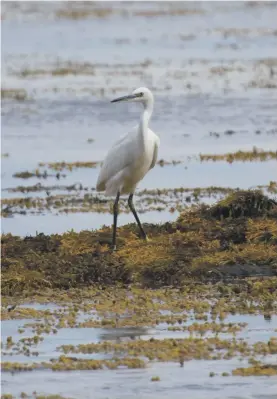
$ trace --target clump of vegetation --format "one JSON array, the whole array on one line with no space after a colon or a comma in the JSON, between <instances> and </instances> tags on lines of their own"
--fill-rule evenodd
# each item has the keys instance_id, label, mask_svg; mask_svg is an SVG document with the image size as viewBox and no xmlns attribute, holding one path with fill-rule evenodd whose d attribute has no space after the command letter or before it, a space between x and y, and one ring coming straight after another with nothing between
<instances>
[{"instance_id":1,"label":"clump of vegetation","mask_svg":"<svg viewBox=\"0 0 277 399\"><path fill-rule=\"evenodd\" d=\"M115 11L115 10L111 8L107 8L99 7L97 8L93 6L94 7L90 7L76 8L70 7L61 9L56 11L56 17L60 19L75 19L73 20L92 18L106 18L112 15Z\"/></svg>"},{"instance_id":2,"label":"clump of vegetation","mask_svg":"<svg viewBox=\"0 0 277 399\"><path fill-rule=\"evenodd\" d=\"M38 169L37 168L34 172L24 171L20 172L16 172L13 176L14 178L18 178L27 179L35 177L41 179L41 178L45 179L49 177L55 177L58 179L62 178L60 177L65 177L66 175L58 173L54 175L53 174L49 174L45 169L44 172L43 172Z\"/></svg>"},{"instance_id":3,"label":"clump of vegetation","mask_svg":"<svg viewBox=\"0 0 277 399\"><path fill-rule=\"evenodd\" d=\"M111 241L111 228L105 227L97 231L68 232L62 235L54 234L49 236L41 234L23 239L7 234L2 236L2 292L6 295L15 295L27 290L45 287L64 289L100 284L108 285L138 283L148 287L175 286L182 286L187 279L220 279L224 276L272 275L277 273L276 230L277 207L275 202L255 191L247 191L229 195L225 200L212 207L202 206L183 212L174 223L165 223L160 225L146 224L145 229L150 238L149 242L142 242L138 238L138 230L135 223L118 228L118 251L112 254L108 248Z\"/></svg>"},{"instance_id":4,"label":"clump of vegetation","mask_svg":"<svg viewBox=\"0 0 277 399\"><path fill-rule=\"evenodd\" d=\"M7 89L1 88L1 99L9 99L19 101L24 101L28 99L27 93L25 89Z\"/></svg>"},{"instance_id":5,"label":"clump of vegetation","mask_svg":"<svg viewBox=\"0 0 277 399\"><path fill-rule=\"evenodd\" d=\"M245 368L238 368L232 371L233 375L246 377L249 376L273 376L277 375L277 366L268 364L269 365L260 365L262 364L254 366Z\"/></svg>"},{"instance_id":6,"label":"clump of vegetation","mask_svg":"<svg viewBox=\"0 0 277 399\"><path fill-rule=\"evenodd\" d=\"M161 159L157 161L157 165L162 166L160 167L164 167L166 165L174 165L174 166L179 164L182 162L180 161L173 160L172 162L166 161L163 159Z\"/></svg>"},{"instance_id":7,"label":"clump of vegetation","mask_svg":"<svg viewBox=\"0 0 277 399\"><path fill-rule=\"evenodd\" d=\"M103 341L99 343L81 344L77 346L69 345L64 345L58 349L66 353L81 353L85 354L102 353L110 353L114 356L122 354L136 358L145 357L152 361L173 361L182 362L194 359L231 359L239 354L243 356L250 356L256 354L263 354L265 346L268 345L269 349L266 354L272 354L276 353L275 343L272 339L265 343L259 342L252 345L243 340L237 339L227 340L216 337L198 338L173 338L160 340L152 338L145 340L138 339L134 341L123 341L118 343L113 341Z\"/></svg>"},{"instance_id":8,"label":"clump of vegetation","mask_svg":"<svg viewBox=\"0 0 277 399\"><path fill-rule=\"evenodd\" d=\"M60 77L70 75L94 75L95 73L94 65L89 63L80 63L66 62L68 63L58 64L54 65L49 68L45 69L32 69L26 68L15 74L22 78L26 78L42 76L50 76L48 75Z\"/></svg>"},{"instance_id":9,"label":"clump of vegetation","mask_svg":"<svg viewBox=\"0 0 277 399\"><path fill-rule=\"evenodd\" d=\"M175 17L181 16L185 16L197 14L204 14L204 10L199 9L183 8L176 9L174 8L167 8L169 9L144 10L140 10L136 11L131 15L142 17L152 18L156 17L165 16L177 16Z\"/></svg>"},{"instance_id":10,"label":"clump of vegetation","mask_svg":"<svg viewBox=\"0 0 277 399\"><path fill-rule=\"evenodd\" d=\"M209 154L200 154L200 160L201 162L206 161L227 161L228 163L232 163L235 161L240 161L244 162L248 161L261 161L276 160L277 158L277 151L268 151L260 150L255 147L253 147L252 151L238 151L234 153L220 154L211 155Z\"/></svg>"},{"instance_id":11,"label":"clump of vegetation","mask_svg":"<svg viewBox=\"0 0 277 399\"><path fill-rule=\"evenodd\" d=\"M244 216L253 218L259 216L266 216L268 212L277 207L276 201L263 195L262 191L258 190L240 191L235 191L235 192L208 209L207 213L214 217L219 218L231 218L235 219Z\"/></svg>"},{"instance_id":12,"label":"clump of vegetation","mask_svg":"<svg viewBox=\"0 0 277 399\"><path fill-rule=\"evenodd\" d=\"M10 188L5 189L5 191L12 192L30 193L31 192L46 192L46 194L48 194L52 191L56 190L63 191L79 191L83 190L88 191L88 187L84 187L80 184L74 184L66 186L67 185L58 185L46 186L42 185L39 181L39 183L29 186L22 185Z\"/></svg>"},{"instance_id":13,"label":"clump of vegetation","mask_svg":"<svg viewBox=\"0 0 277 399\"><path fill-rule=\"evenodd\" d=\"M78 161L80 162L70 162L72 163L66 162L60 162L48 163L48 164L40 162L39 165L41 167L47 167L50 169L57 171L67 170L72 171L73 169L80 168L96 168L99 164L99 162L95 162L87 161L89 162L84 162Z\"/></svg>"},{"instance_id":14,"label":"clump of vegetation","mask_svg":"<svg viewBox=\"0 0 277 399\"><path fill-rule=\"evenodd\" d=\"M110 369L112 370L117 369L120 367L125 367L129 369L142 368L146 366L145 362L141 359L128 357L122 358L116 358L108 360L80 359L73 357L67 357L63 355L56 359L51 359L51 362L31 363L30 364L24 363L2 362L1 366L3 372L30 371L41 369L49 369L53 371L62 371L85 370L89 370Z\"/></svg>"}]
</instances>

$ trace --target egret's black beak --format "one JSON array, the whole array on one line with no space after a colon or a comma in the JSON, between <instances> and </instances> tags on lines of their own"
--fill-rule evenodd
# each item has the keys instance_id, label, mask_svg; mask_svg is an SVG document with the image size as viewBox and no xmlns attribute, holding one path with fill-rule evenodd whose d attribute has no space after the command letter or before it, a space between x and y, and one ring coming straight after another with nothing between
<instances>
[{"instance_id":1,"label":"egret's black beak","mask_svg":"<svg viewBox=\"0 0 277 399\"><path fill-rule=\"evenodd\" d=\"M111 103L123 101L126 101L134 99L138 97L140 97L140 95L138 94L130 94L132 95L123 96L115 99L111 101Z\"/></svg>"}]
</instances>

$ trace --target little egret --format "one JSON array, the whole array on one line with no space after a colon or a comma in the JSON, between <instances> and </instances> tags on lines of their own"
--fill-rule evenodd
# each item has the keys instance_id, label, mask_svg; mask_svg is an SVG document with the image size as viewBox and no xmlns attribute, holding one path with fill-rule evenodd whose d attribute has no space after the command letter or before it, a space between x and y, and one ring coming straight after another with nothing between
<instances>
[{"instance_id":1,"label":"little egret","mask_svg":"<svg viewBox=\"0 0 277 399\"><path fill-rule=\"evenodd\" d=\"M111 101L112 103L122 101L130 101L143 103L143 111L138 125L129 133L121 137L113 146L108 153L101 168L96 187L97 191L105 191L105 196L116 196L113 208L113 226L112 249L116 251L116 236L118 209L118 204L120 195L129 194L128 204L135 218L140 230L142 237L147 240L146 234L141 224L133 203L133 198L134 192L139 181L143 179L147 172L154 167L157 159L158 151L160 140L156 134L148 128L149 121L152 115L154 100L152 92L148 89L143 87L135 90L129 95L117 98Z\"/></svg>"}]
</instances>

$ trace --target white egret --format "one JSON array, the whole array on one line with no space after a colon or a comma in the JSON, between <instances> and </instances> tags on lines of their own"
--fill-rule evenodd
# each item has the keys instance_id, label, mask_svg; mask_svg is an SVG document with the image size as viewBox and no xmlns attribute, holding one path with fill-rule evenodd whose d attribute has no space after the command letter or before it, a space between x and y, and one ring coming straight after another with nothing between
<instances>
[{"instance_id":1,"label":"white egret","mask_svg":"<svg viewBox=\"0 0 277 399\"><path fill-rule=\"evenodd\" d=\"M142 237L147 240L146 234L141 224L133 203L133 197L137 184L141 181L148 171L154 167L157 159L160 138L151 130L147 128L152 114L154 101L152 92L146 88L142 87L135 90L129 95L117 98L111 101L112 103L122 101L130 101L142 103L144 109L138 125L129 133L121 137L113 146L108 153L101 168L96 187L97 191L105 191L105 196L116 196L113 208L113 225L112 248L116 251L116 235L119 197L123 194L129 194L128 204L135 218L140 230Z\"/></svg>"}]
</instances>

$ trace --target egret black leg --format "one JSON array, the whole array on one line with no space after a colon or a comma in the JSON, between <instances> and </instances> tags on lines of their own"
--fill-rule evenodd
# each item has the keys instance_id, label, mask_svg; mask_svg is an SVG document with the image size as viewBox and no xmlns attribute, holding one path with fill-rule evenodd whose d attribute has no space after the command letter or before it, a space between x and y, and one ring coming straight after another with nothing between
<instances>
[{"instance_id":1,"label":"egret black leg","mask_svg":"<svg viewBox=\"0 0 277 399\"><path fill-rule=\"evenodd\" d=\"M113 229L112 246L112 250L115 251L116 249L116 232L117 226L118 208L118 204L120 196L120 192L118 192L113 206Z\"/></svg>"},{"instance_id":2,"label":"egret black leg","mask_svg":"<svg viewBox=\"0 0 277 399\"><path fill-rule=\"evenodd\" d=\"M142 234L143 239L147 240L147 236L141 224L138 216L135 209L133 202L133 194L134 193L130 194L128 200L128 204L135 218L140 230L141 236Z\"/></svg>"}]
</instances>

